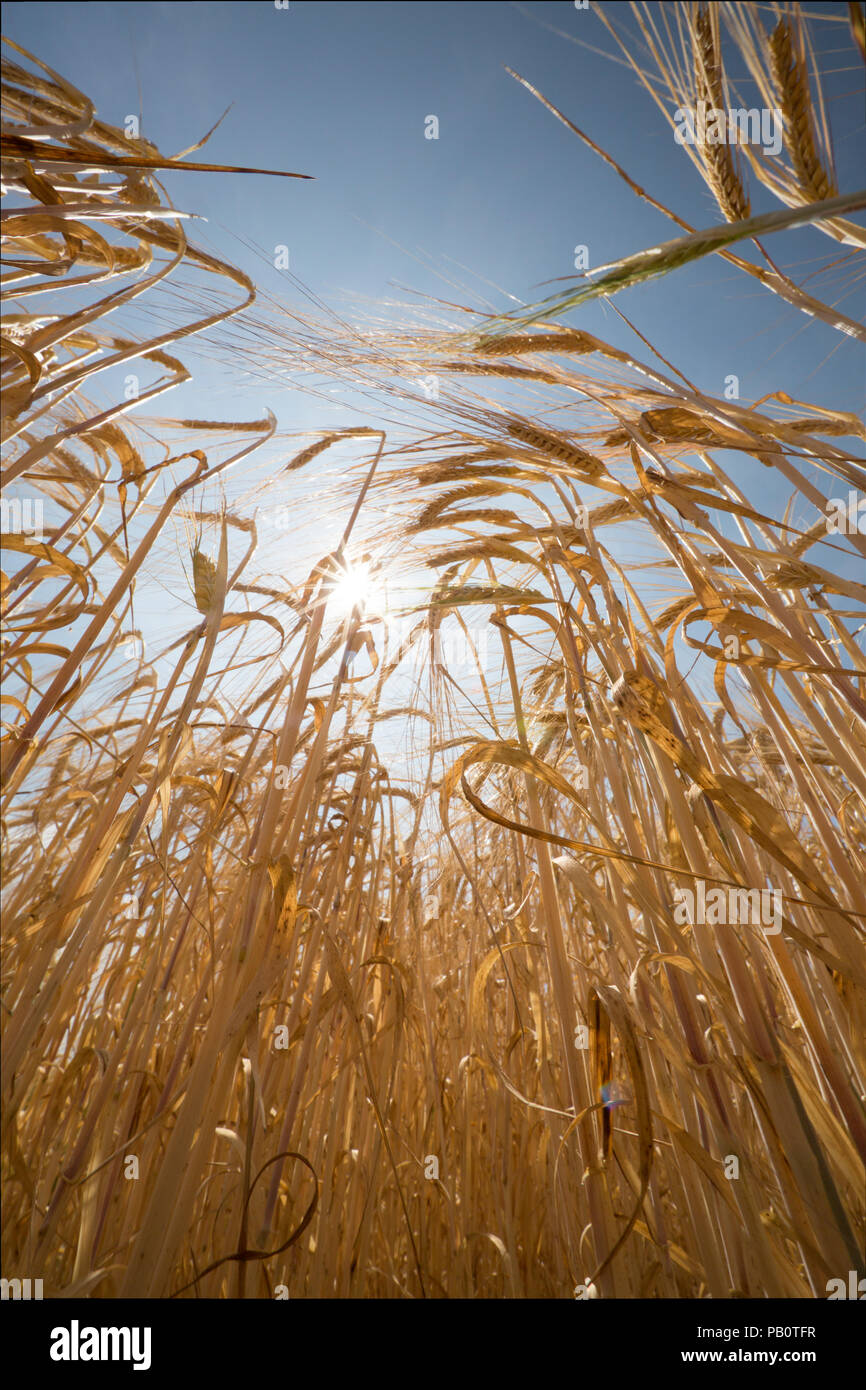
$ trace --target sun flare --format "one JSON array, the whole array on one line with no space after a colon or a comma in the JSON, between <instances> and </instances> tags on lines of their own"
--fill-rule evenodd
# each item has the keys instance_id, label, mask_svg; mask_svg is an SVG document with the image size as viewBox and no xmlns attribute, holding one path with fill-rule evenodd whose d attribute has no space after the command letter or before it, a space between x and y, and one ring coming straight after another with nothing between
<instances>
[{"instance_id":1,"label":"sun flare","mask_svg":"<svg viewBox=\"0 0 866 1390\"><path fill-rule=\"evenodd\" d=\"M344 563L329 596L328 606L334 616L347 617L357 608L362 613L378 612L384 601L384 587L381 581L364 561Z\"/></svg>"}]
</instances>

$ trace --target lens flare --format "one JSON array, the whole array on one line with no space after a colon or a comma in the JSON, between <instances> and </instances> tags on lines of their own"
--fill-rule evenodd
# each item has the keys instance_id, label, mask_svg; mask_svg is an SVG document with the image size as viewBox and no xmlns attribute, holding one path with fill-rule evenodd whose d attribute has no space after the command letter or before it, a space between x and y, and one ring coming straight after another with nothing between
<instances>
[{"instance_id":1,"label":"lens flare","mask_svg":"<svg viewBox=\"0 0 866 1390\"><path fill-rule=\"evenodd\" d=\"M365 564L346 564L330 593L329 606L334 614L343 616L351 613L354 608L365 609L371 587L371 578L369 569Z\"/></svg>"}]
</instances>

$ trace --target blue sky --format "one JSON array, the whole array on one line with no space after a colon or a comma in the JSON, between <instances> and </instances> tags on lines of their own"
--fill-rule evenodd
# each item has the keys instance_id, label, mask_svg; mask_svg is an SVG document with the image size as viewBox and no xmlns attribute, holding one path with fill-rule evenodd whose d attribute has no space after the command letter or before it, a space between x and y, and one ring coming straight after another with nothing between
<instances>
[{"instance_id":1,"label":"blue sky","mask_svg":"<svg viewBox=\"0 0 866 1390\"><path fill-rule=\"evenodd\" d=\"M304 306L301 284L342 315L376 313L376 301L411 298L401 287L467 304L501 310L551 294L549 280L574 273L574 247L584 243L595 266L677 235L675 226L635 197L617 176L503 70L516 68L655 195L699 228L722 220L709 192L628 68L594 50L616 51L597 15L568 3L293 3L284 11L265 0L236 3L15 3L5 5L5 33L72 81L94 101L100 118L117 126L141 110L142 134L170 156L199 140L230 104L231 110L197 159L311 173L315 182L189 172L162 176L175 205L207 220L189 224L190 235L252 275L264 292ZM744 401L779 389L827 408L863 410L863 353L825 327L773 298L718 258L710 258L615 301L659 350L709 394L721 395L727 374L737 373ZM269 404L284 431L349 423L355 417L286 389L274 352L273 377L254 382L197 354L195 339L182 352L197 380L161 399L160 414L247 419ZM852 49L839 23L817 26L840 185L844 192L862 185L865 149L861 69L850 67ZM810 228L772 239L771 250L798 280L831 258L835 246ZM610 307L595 302L568 316L568 322L648 356ZM765 496L770 478L753 461L723 459L756 500L780 513L785 498ZM862 281L840 306L862 321L866 302ZM277 245L290 247L292 281L273 267ZM831 299L843 281L818 279L807 287ZM752 179L754 212L777 206ZM846 5L828 4L819 12L844 21ZM439 139L425 139L425 119L438 117ZM630 23L625 5L615 6L617 24ZM108 405L111 382L99 381Z\"/></svg>"},{"instance_id":2,"label":"blue sky","mask_svg":"<svg viewBox=\"0 0 866 1390\"><path fill-rule=\"evenodd\" d=\"M573 271L573 247L585 243L594 266L677 234L671 223L632 195L622 182L503 70L504 63L519 70L653 193L699 227L719 221L711 196L628 70L582 45L615 48L596 15L567 3L294 3L284 12L267 1L200 3L8 3L4 31L74 82L94 100L100 118L119 125L141 105L144 135L171 154L199 139L231 103L231 110L199 158L310 173L316 182L197 174L165 176L176 205L207 218L207 240L273 292L286 285L272 265L273 246L289 245L292 271L330 304L344 309L351 296L394 296L394 283L464 301L507 303L485 280L525 300L542 297L541 282ZM801 319L716 258L630 295L622 307L661 350L690 371L703 389L720 392L725 373L737 371L745 398L782 386L807 398L857 409L862 403L862 367L854 353L835 353L829 365L820 365L838 340L828 328ZM856 71L829 72L842 45L838 27L820 25L841 189L860 185L866 147ZM611 310L595 305L580 311L579 325L622 342L630 339ZM807 229L778 243L797 262L832 250L825 239ZM863 317L863 288L844 303L849 315ZM423 138L428 114L439 116L439 140ZM756 212L773 205L761 189L753 193ZM829 4L820 10L844 18L846 6ZM236 238L255 242L265 253L260 259ZM625 5L616 5L617 23L627 20Z\"/></svg>"}]
</instances>

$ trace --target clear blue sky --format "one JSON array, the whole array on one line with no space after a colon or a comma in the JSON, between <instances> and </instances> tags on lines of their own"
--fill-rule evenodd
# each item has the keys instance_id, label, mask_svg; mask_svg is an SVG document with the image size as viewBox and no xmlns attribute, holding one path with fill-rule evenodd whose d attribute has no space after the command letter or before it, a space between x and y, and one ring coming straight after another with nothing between
<instances>
[{"instance_id":1,"label":"clear blue sky","mask_svg":"<svg viewBox=\"0 0 866 1390\"><path fill-rule=\"evenodd\" d=\"M660 199L699 228L721 221L713 199L649 98L628 70L591 49L616 50L596 15L567 3L303 3L278 11L270 0L237 3L8 3L3 31L81 88L95 103L99 117L119 126L142 105L142 134L170 156L198 141L231 103L230 112L197 159L307 172L316 182L193 173L162 176L175 205L208 219L188 229L274 293L298 294L271 264L275 245L289 245L292 270L303 284L344 315L356 304L397 296L396 284L461 302L513 307L506 295L530 302L552 292L544 282L573 273L574 246L586 243L594 266L677 235L673 225L645 204L502 69L515 67ZM822 324L805 318L717 259L708 259L616 300L644 334L703 391L721 396L726 375L737 373L744 401L781 389L822 406L859 411L863 408L863 353ZM197 381L162 399L161 414L249 418L265 403L276 411L281 429L339 423L273 381L254 386L191 358L194 341L182 349L197 373ZM860 187L866 163L862 97L863 68L853 67L840 24L817 27L841 191ZM771 251L799 279L831 257L835 246L808 228L772 240ZM569 316L570 322L632 349L639 345L610 308L596 302ZM840 304L851 317L864 319L863 281ZM778 206L752 179L755 213ZM425 117L438 116L439 140L424 139ZM753 461L740 461L761 489L769 486ZM844 20L845 4L828 4L819 11ZM806 285L817 294L843 282L817 280ZM629 23L626 5L615 5L617 23ZM784 504L758 492L759 505Z\"/></svg>"},{"instance_id":2,"label":"clear blue sky","mask_svg":"<svg viewBox=\"0 0 866 1390\"><path fill-rule=\"evenodd\" d=\"M289 244L293 272L335 306L343 295L393 295L392 282L466 300L414 256L428 257L440 272L484 294L479 276L526 300L541 297L540 282L573 271L573 247L585 242L595 266L676 234L676 228L644 204L502 69L506 63L520 71L651 191L699 227L719 221L711 196L632 74L565 36L614 51L597 16L567 3L294 3L279 12L269 0L236 3L8 3L4 29L93 98L101 118L119 125L142 105L144 135L171 154L199 139L231 102L230 112L199 158L313 173L317 182L197 174L165 176L176 205L208 218L207 239L272 291L280 287L279 273L236 241L240 235L272 253L276 244ZM820 365L837 340L831 331L756 293L753 284L716 259L628 296L622 307L660 348L707 390L721 394L724 374L738 372L744 398L780 387L827 404L860 407L863 369L852 352L836 352L828 366ZM859 187L866 164L860 69L826 76L841 189ZM797 261L833 250L826 240L806 229L779 243ZM612 311L594 305L580 312L581 326L627 341ZM840 27L819 25L819 40L829 52L824 69L839 67ZM440 139L424 139L424 117L439 116ZM850 315L863 317L863 288L843 305ZM756 212L773 205L760 188L753 194ZM844 3L819 7L842 18ZM618 23L627 19L626 5L615 5Z\"/></svg>"}]
</instances>

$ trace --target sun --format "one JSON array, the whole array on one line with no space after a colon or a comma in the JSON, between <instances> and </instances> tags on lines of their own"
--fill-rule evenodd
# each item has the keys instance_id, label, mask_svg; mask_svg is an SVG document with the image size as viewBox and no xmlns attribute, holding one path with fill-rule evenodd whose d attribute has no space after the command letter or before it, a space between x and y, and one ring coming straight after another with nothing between
<instances>
[{"instance_id":1,"label":"sun","mask_svg":"<svg viewBox=\"0 0 866 1390\"><path fill-rule=\"evenodd\" d=\"M348 617L356 608L362 613L369 614L377 609L384 599L383 588L368 564L362 561L353 561L342 564L339 576L329 594L328 606L333 616Z\"/></svg>"}]
</instances>

